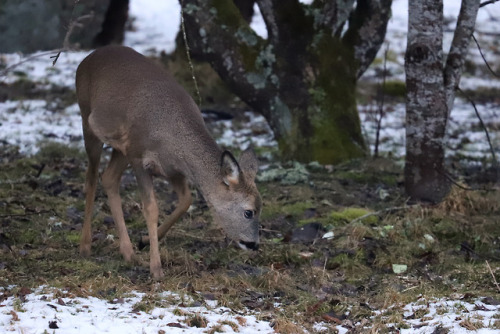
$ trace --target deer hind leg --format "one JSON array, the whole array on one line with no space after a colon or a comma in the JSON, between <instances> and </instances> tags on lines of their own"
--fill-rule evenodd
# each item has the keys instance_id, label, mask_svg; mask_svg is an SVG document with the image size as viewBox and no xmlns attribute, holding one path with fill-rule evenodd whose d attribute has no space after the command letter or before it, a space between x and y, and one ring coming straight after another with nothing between
<instances>
[{"instance_id":1,"label":"deer hind leg","mask_svg":"<svg viewBox=\"0 0 500 334\"><path fill-rule=\"evenodd\" d=\"M158 239L162 239L166 234L169 230L178 220L189 208L192 202L192 198L190 190L186 179L184 175L180 174L176 174L176 175L168 178L169 183L172 185L178 197L178 203L174 211L167 217L165 222L158 228ZM145 236L142 239L142 244L146 244L149 242L149 238Z\"/></svg>"},{"instance_id":2,"label":"deer hind leg","mask_svg":"<svg viewBox=\"0 0 500 334\"><path fill-rule=\"evenodd\" d=\"M150 244L150 271L153 279L158 280L164 276L162 271L158 240L158 221L159 211L154 191L152 177L148 171L142 167L142 163L133 165L134 170L141 195L143 207L143 212L147 225Z\"/></svg>"},{"instance_id":3,"label":"deer hind leg","mask_svg":"<svg viewBox=\"0 0 500 334\"><path fill-rule=\"evenodd\" d=\"M101 153L103 144L91 131L87 130L88 126L86 127L84 122L84 132L83 130L86 153L88 157L88 165L86 173L85 190L85 211L80 244L80 255L87 257L91 255L91 243L92 239L91 224L96 190L98 179L98 172Z\"/></svg>"},{"instance_id":4,"label":"deer hind leg","mask_svg":"<svg viewBox=\"0 0 500 334\"><path fill-rule=\"evenodd\" d=\"M107 195L109 204L115 224L118 233L120 246L120 252L123 256L125 260L129 262L132 261L134 254L134 250L128 234L124 219L122 207L122 203L119 191L121 181L121 177L128 164L126 157L117 149L113 149L110 161L102 176L102 183Z\"/></svg>"}]
</instances>

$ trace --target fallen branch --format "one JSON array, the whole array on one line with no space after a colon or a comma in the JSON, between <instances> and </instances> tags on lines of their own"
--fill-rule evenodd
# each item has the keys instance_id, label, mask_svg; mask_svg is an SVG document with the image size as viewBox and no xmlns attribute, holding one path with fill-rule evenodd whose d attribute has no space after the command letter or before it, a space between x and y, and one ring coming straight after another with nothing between
<instances>
[{"instance_id":1,"label":"fallen branch","mask_svg":"<svg viewBox=\"0 0 500 334\"><path fill-rule=\"evenodd\" d=\"M497 189L493 188L477 188L467 187L460 184L452 178L452 176L447 173L442 174L453 184L459 188L463 190L470 191L485 191L490 192L497 191Z\"/></svg>"},{"instance_id":2,"label":"fallen branch","mask_svg":"<svg viewBox=\"0 0 500 334\"><path fill-rule=\"evenodd\" d=\"M500 286L496 280L495 276L488 261L486 260L485 260L487 267L492 276L493 280L493 281L499 292L500 292Z\"/></svg>"},{"instance_id":3,"label":"fallen branch","mask_svg":"<svg viewBox=\"0 0 500 334\"><path fill-rule=\"evenodd\" d=\"M58 215L55 211L51 210L42 210L42 211L26 213L22 214L6 214L0 215L0 218L5 218L24 217L50 213L54 215L54 216L58 216Z\"/></svg>"},{"instance_id":4,"label":"fallen branch","mask_svg":"<svg viewBox=\"0 0 500 334\"><path fill-rule=\"evenodd\" d=\"M399 207L394 207L388 208L374 212L368 213L364 215L354 219L349 223L355 223L365 219L372 216L380 216L383 214L390 214L399 211L410 209L415 207L419 207L422 205L420 204L414 204L410 205L407 205Z\"/></svg>"}]
</instances>

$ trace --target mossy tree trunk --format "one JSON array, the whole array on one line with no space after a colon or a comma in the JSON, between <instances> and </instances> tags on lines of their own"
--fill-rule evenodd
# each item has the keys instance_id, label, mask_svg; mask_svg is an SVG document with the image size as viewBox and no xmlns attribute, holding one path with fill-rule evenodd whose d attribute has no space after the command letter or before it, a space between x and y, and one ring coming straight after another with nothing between
<instances>
[{"instance_id":1,"label":"mossy tree trunk","mask_svg":"<svg viewBox=\"0 0 500 334\"><path fill-rule=\"evenodd\" d=\"M233 0L182 0L189 45L193 54L199 58L209 61L222 78L243 101L266 118L274 132L283 159L292 159L305 162L335 163L366 154L355 99L355 89L357 80L374 58L384 38L392 0L361 0L315 1L310 5L301 4L298 0L256 0L264 19L268 33L268 39L262 39L250 27Z\"/></svg>"},{"instance_id":2,"label":"mossy tree trunk","mask_svg":"<svg viewBox=\"0 0 500 334\"><path fill-rule=\"evenodd\" d=\"M452 109L455 96L455 91L458 87L463 69L471 36L474 30L477 13L480 5L480 0L463 0L453 40L445 63L443 52L443 0L438 0L409 1L409 19L408 40L405 61L407 92L406 136L405 188L410 200L435 203L440 202L449 192L451 185L447 175L444 163L445 154L444 149L444 143L448 117Z\"/></svg>"}]
</instances>

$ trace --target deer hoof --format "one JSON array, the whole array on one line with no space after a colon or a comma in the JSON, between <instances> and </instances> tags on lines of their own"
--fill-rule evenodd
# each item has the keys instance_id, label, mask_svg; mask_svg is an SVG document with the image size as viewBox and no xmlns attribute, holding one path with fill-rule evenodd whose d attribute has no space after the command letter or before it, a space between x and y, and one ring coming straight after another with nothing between
<instances>
[{"instance_id":1,"label":"deer hoof","mask_svg":"<svg viewBox=\"0 0 500 334\"><path fill-rule=\"evenodd\" d=\"M143 236L140 240L137 246L139 250L141 250L145 248L145 247L149 245L149 237L147 236Z\"/></svg>"}]
</instances>

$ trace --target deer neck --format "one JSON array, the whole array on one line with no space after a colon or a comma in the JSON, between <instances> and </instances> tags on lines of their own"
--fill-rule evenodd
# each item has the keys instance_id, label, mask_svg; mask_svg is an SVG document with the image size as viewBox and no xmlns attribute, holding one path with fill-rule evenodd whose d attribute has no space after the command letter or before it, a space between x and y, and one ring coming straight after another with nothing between
<instances>
[{"instance_id":1,"label":"deer neck","mask_svg":"<svg viewBox=\"0 0 500 334\"><path fill-rule=\"evenodd\" d=\"M220 170L220 161L222 152L213 139L210 137L206 138L201 138L193 139L190 143L192 147L186 148L185 146L178 156L178 160L173 167L168 167L172 163L171 154L164 155L165 159L161 159L161 164L165 171L167 176L172 169L185 175L190 182L197 187L207 202L211 203L217 188L222 181Z\"/></svg>"}]
</instances>

